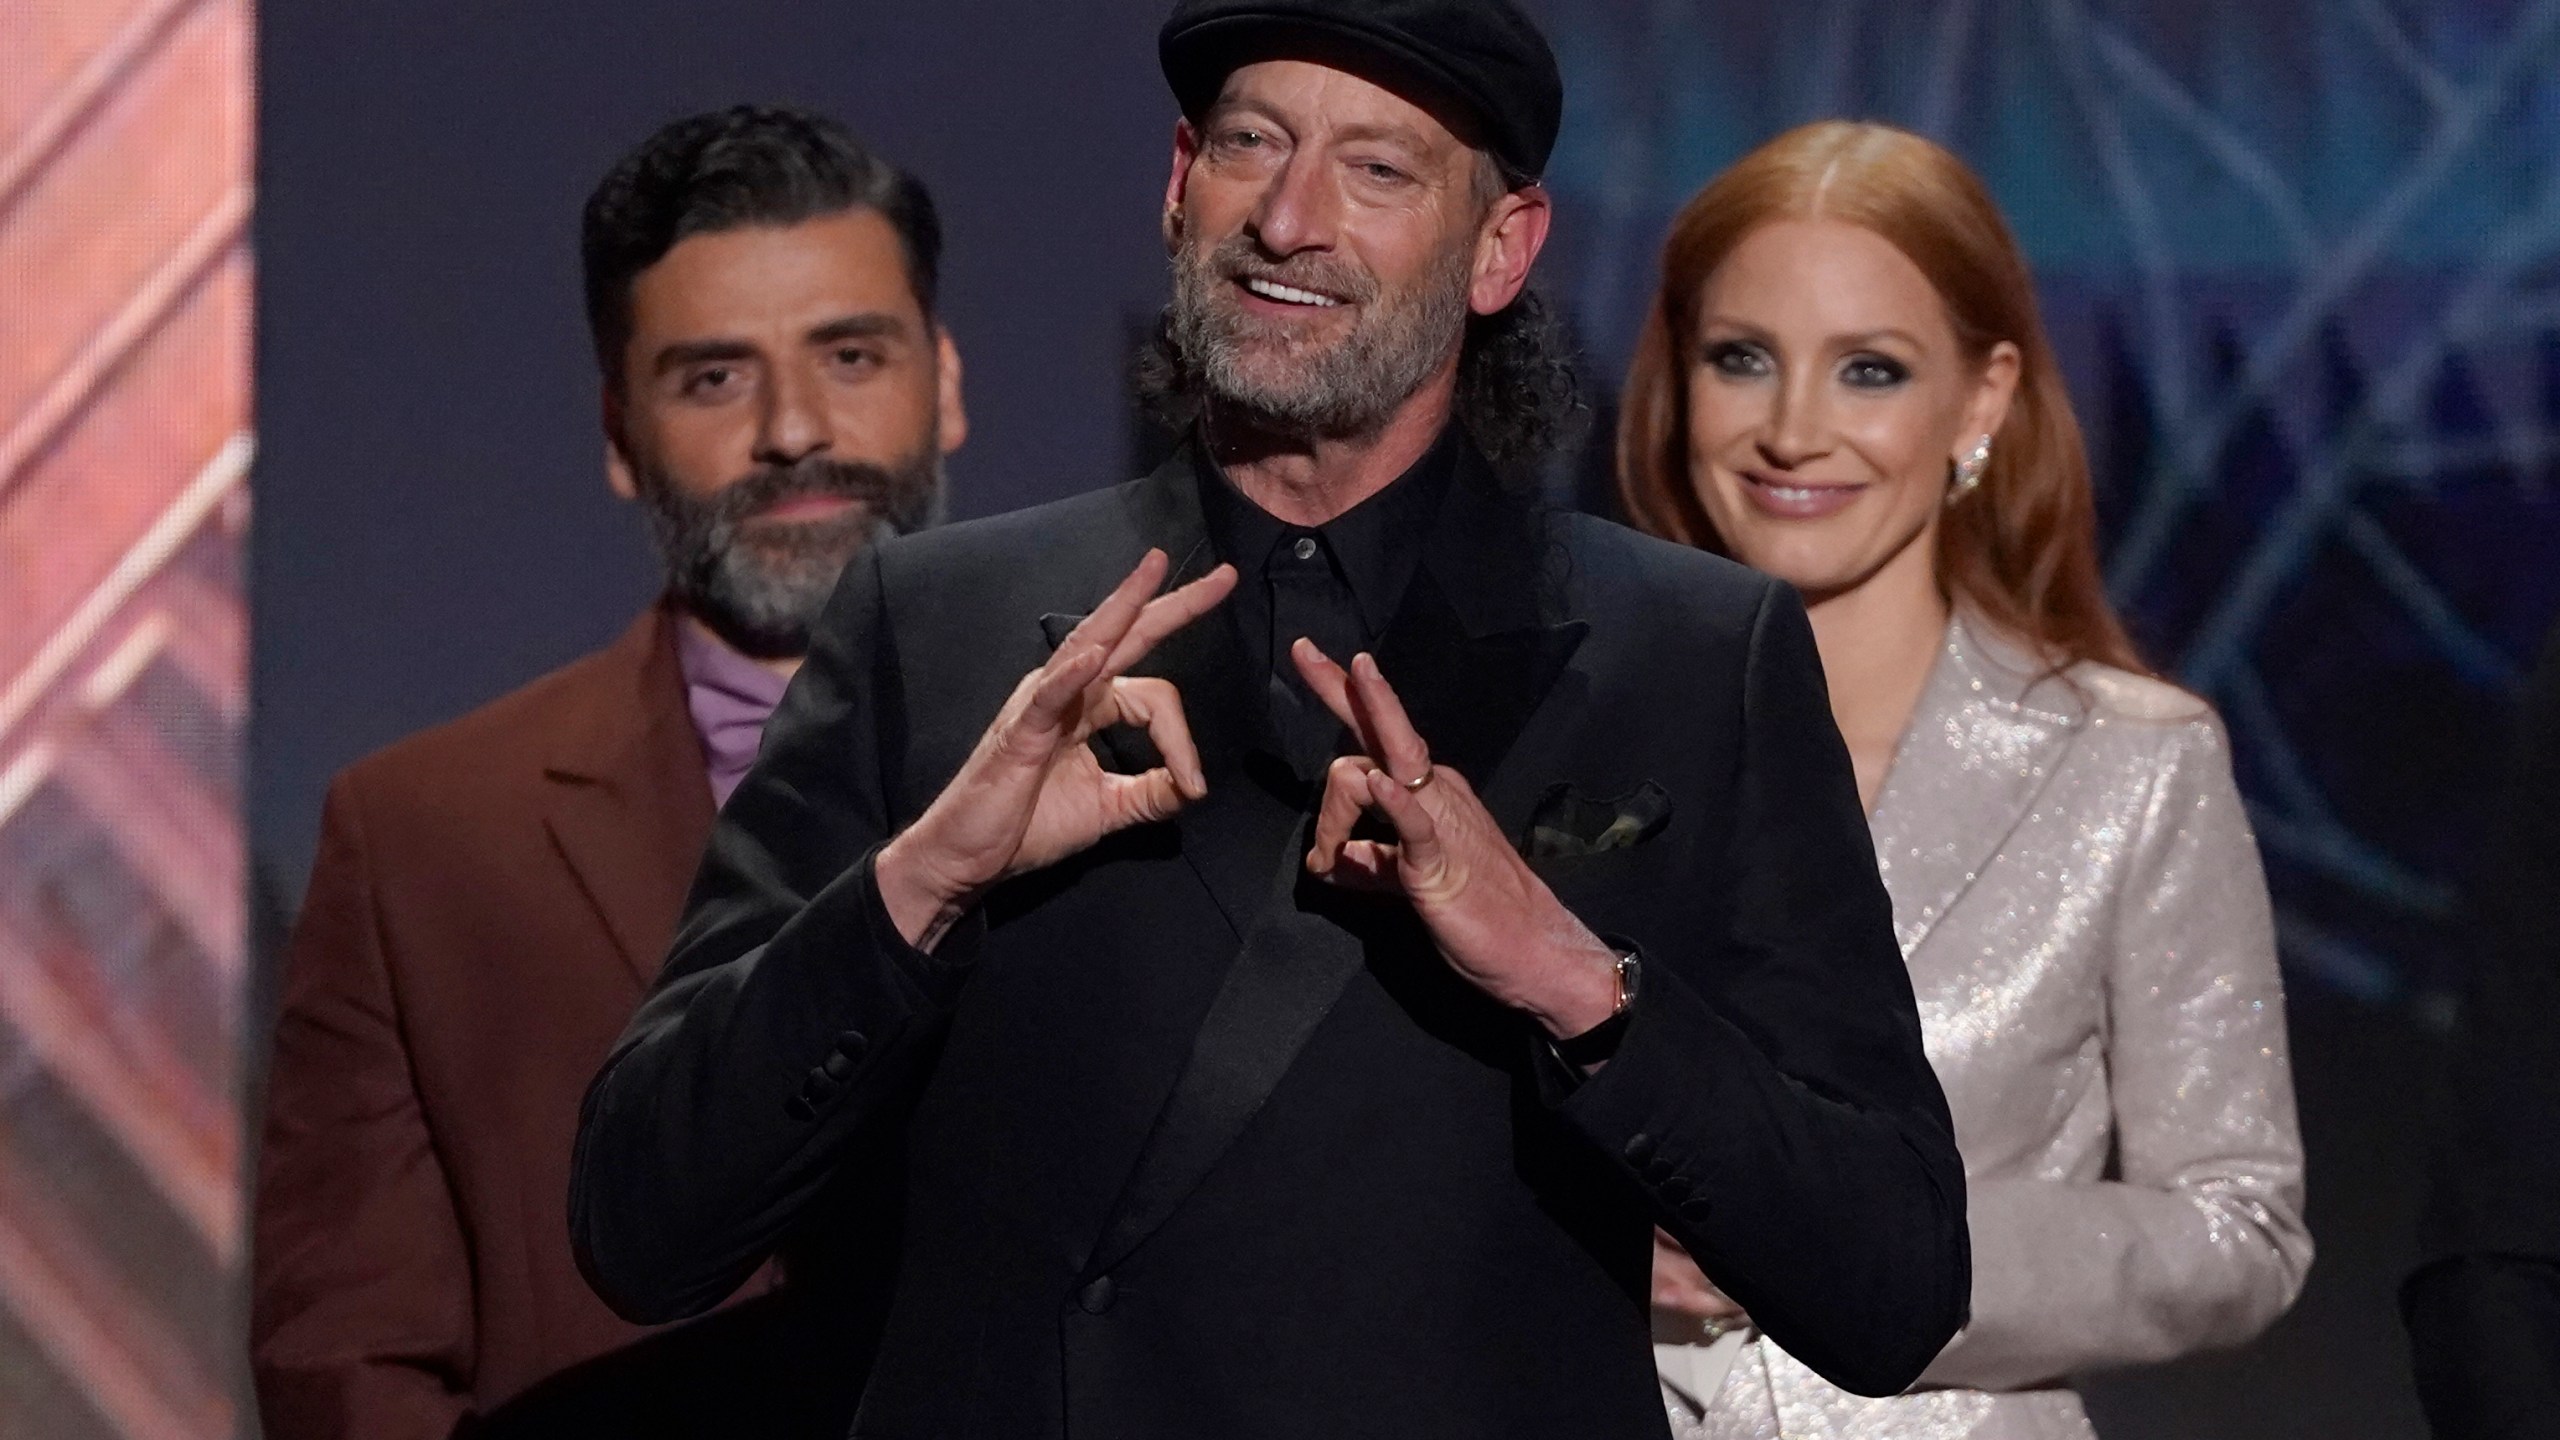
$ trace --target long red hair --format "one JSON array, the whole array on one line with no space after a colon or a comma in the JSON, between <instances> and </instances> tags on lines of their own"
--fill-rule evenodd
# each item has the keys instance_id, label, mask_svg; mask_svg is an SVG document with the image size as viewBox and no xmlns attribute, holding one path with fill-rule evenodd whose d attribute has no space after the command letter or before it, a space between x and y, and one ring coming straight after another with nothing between
<instances>
[{"instance_id":1,"label":"long red hair","mask_svg":"<svg viewBox=\"0 0 2560 1440\"><path fill-rule=\"evenodd\" d=\"M1790 130L1744 157L1695 196L1677 216L1663 250L1660 281L1623 392L1618 440L1619 488L1632 519L1652 534L1723 553L1724 549L1688 475L1687 384L1699 297L1713 272L1749 233L1775 220L1825 218L1862 226L1894 244L1933 283L1966 355L1981 363L2001 340L2015 345L2022 360L2017 390L1979 485L1947 508L1937 533L1937 576L1950 601L2033 645L2056 667L2088 659L2147 674L2104 592L2097 556L2094 500L2083 436L2038 313L2029 271L2014 238L1981 181L1953 154L1922 136L1878 124L1830 121Z\"/></svg>"}]
</instances>

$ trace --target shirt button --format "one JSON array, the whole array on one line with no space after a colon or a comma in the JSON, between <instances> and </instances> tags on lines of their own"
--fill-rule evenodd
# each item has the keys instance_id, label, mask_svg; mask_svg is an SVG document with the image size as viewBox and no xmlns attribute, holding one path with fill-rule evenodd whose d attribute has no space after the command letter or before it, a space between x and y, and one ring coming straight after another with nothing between
<instances>
[{"instance_id":1,"label":"shirt button","mask_svg":"<svg viewBox=\"0 0 2560 1440\"><path fill-rule=\"evenodd\" d=\"M1295 544L1292 551L1300 561L1309 561L1314 559L1318 552L1318 543L1313 537L1302 537Z\"/></svg>"},{"instance_id":2,"label":"shirt button","mask_svg":"<svg viewBox=\"0 0 2560 1440\"><path fill-rule=\"evenodd\" d=\"M1109 1276L1103 1276L1094 1280L1082 1288L1077 1297L1079 1308L1089 1315L1101 1315L1110 1308L1114 1298L1115 1288Z\"/></svg>"}]
</instances>

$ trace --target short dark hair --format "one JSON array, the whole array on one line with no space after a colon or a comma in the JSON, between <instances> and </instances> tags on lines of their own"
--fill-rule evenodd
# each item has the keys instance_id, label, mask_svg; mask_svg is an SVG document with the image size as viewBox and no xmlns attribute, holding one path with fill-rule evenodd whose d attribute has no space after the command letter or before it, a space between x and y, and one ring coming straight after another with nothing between
<instances>
[{"instance_id":1,"label":"short dark hair","mask_svg":"<svg viewBox=\"0 0 2560 1440\"><path fill-rule=\"evenodd\" d=\"M786 226L856 208L870 209L887 220L899 238L911 291L928 321L935 313L941 245L940 226L930 194L918 179L872 152L840 125L822 116L791 107L742 105L672 121L620 160L592 192L583 212L581 246L587 315L600 367L609 383L618 383L632 324L631 292L634 279L688 237L752 226Z\"/></svg>"}]
</instances>

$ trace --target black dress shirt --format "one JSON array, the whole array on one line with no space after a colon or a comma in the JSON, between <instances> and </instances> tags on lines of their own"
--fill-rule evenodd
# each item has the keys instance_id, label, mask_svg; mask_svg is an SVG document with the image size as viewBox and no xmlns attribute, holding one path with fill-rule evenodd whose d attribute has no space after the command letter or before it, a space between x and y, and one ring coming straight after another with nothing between
<instances>
[{"instance_id":1,"label":"black dress shirt","mask_svg":"<svg viewBox=\"0 0 2560 1440\"><path fill-rule=\"evenodd\" d=\"M1411 468L1378 492L1320 527L1290 525L1267 512L1237 489L1200 445L1195 468L1205 526L1217 557L1238 567L1239 584L1225 607L1253 674L1267 676L1268 714L1274 739L1302 781L1317 778L1340 744L1340 726L1300 680L1288 652L1298 637L1309 637L1330 657L1346 666L1358 651L1373 649L1399 605L1421 555L1421 543L1445 499L1455 467L1456 429L1451 426Z\"/></svg>"}]
</instances>

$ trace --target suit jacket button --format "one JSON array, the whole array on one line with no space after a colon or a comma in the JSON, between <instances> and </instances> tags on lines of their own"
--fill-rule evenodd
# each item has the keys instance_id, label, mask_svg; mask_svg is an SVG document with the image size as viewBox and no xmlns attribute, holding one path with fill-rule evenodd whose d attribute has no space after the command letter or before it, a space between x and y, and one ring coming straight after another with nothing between
<instances>
[{"instance_id":1,"label":"suit jacket button","mask_svg":"<svg viewBox=\"0 0 2560 1440\"><path fill-rule=\"evenodd\" d=\"M867 1038L857 1031L847 1031L838 1037L834 1050L825 1058L816 1074L831 1083L829 1088L849 1078L867 1052Z\"/></svg>"},{"instance_id":2,"label":"suit jacket button","mask_svg":"<svg viewBox=\"0 0 2560 1440\"><path fill-rule=\"evenodd\" d=\"M1092 1281L1081 1289L1077 1297L1077 1304L1086 1314L1098 1316L1106 1312L1113 1303L1115 1291L1113 1281L1106 1275Z\"/></svg>"},{"instance_id":3,"label":"suit jacket button","mask_svg":"<svg viewBox=\"0 0 2560 1440\"><path fill-rule=\"evenodd\" d=\"M1626 1141L1623 1147L1622 1154L1629 1163L1640 1167L1646 1165L1654 1156L1656 1149L1655 1141L1647 1134L1639 1132Z\"/></svg>"},{"instance_id":4,"label":"suit jacket button","mask_svg":"<svg viewBox=\"0 0 2560 1440\"><path fill-rule=\"evenodd\" d=\"M1671 1174L1660 1180L1658 1186L1662 1193L1676 1202L1687 1199L1692 1192L1692 1184L1686 1177L1676 1174Z\"/></svg>"}]
</instances>

